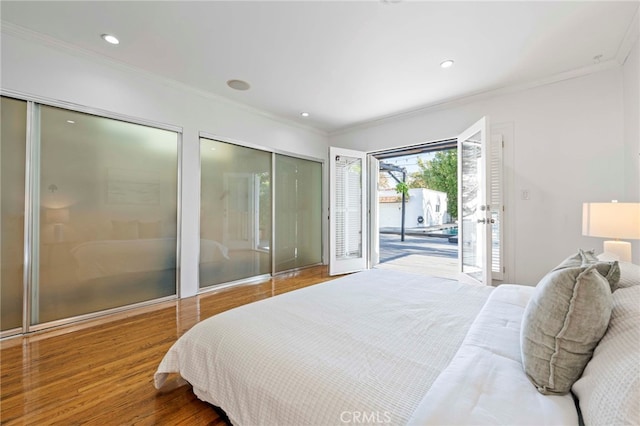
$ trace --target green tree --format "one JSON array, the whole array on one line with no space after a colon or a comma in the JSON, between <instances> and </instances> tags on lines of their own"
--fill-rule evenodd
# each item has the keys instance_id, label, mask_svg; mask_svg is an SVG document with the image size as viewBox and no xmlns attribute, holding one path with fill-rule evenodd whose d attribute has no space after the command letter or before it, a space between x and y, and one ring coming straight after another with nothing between
<instances>
[{"instance_id":1,"label":"green tree","mask_svg":"<svg viewBox=\"0 0 640 426\"><path fill-rule=\"evenodd\" d=\"M426 188L444 192L447 194L447 210L453 219L457 219L458 211L458 198L457 157L457 149L451 149L437 152L432 160L423 160L418 157L418 166L420 170L412 174L409 184L410 188Z\"/></svg>"}]
</instances>

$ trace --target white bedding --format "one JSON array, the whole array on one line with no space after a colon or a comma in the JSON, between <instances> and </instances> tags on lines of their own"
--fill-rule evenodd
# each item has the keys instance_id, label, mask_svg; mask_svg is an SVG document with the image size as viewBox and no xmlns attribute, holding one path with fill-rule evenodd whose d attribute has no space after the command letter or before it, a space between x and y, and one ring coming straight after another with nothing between
<instances>
[{"instance_id":1,"label":"white bedding","mask_svg":"<svg viewBox=\"0 0 640 426\"><path fill-rule=\"evenodd\" d=\"M520 357L519 335L521 316L534 288L524 286L504 285L494 289L467 285L448 280L384 270L370 270L231 310L199 323L177 341L164 357L155 375L155 387L161 388L169 373L176 372L191 384L197 397L225 410L233 425L328 425L355 424L468 425L578 425L577 413L571 396L546 396L539 394L523 372Z\"/></svg>"},{"instance_id":2,"label":"white bedding","mask_svg":"<svg viewBox=\"0 0 640 426\"><path fill-rule=\"evenodd\" d=\"M409 421L409 425L524 425L538 426L549 425L578 425L578 416L573 399L570 395L550 396L539 394L523 372L520 350L520 326L523 313L534 287L511 285L501 285L493 292L471 327L457 354L431 387Z\"/></svg>"},{"instance_id":3,"label":"white bedding","mask_svg":"<svg viewBox=\"0 0 640 426\"><path fill-rule=\"evenodd\" d=\"M159 271L176 268L176 238L158 238L156 239L115 240L100 240L83 243L74 247L71 252L78 266L76 273L78 279L84 280L129 273L153 271ZM201 240L201 262L214 262L229 258L227 248L218 242L211 240Z\"/></svg>"},{"instance_id":4,"label":"white bedding","mask_svg":"<svg viewBox=\"0 0 640 426\"><path fill-rule=\"evenodd\" d=\"M177 341L163 359L155 375L155 386L160 389L169 372L177 372L193 386L194 393L200 398L222 408L235 425L279 424L283 425L363 423L389 422L393 424L406 424L431 384L449 363L460 345L471 323L483 305L491 289L461 284L454 281L383 270L371 270L278 296L228 311L199 323Z\"/></svg>"}]
</instances>

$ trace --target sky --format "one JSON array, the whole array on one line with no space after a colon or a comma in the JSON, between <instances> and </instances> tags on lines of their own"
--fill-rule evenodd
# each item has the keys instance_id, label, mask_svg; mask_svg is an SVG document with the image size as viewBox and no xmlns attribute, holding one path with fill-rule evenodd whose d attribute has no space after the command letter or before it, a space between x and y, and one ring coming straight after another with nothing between
<instances>
[{"instance_id":1,"label":"sky","mask_svg":"<svg viewBox=\"0 0 640 426\"><path fill-rule=\"evenodd\" d=\"M413 155L390 158L382 160L386 163L397 165L397 166L406 168L408 176L415 172L419 170L418 163L417 159L420 158L424 161L430 160L434 158L436 152L429 152L431 153L413 154Z\"/></svg>"}]
</instances>

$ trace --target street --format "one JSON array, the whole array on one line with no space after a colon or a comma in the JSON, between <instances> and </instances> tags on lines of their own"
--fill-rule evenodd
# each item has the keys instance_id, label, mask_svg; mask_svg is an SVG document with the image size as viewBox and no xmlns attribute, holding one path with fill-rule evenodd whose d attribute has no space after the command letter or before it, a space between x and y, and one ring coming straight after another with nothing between
<instances>
[{"instance_id":1,"label":"street","mask_svg":"<svg viewBox=\"0 0 640 426\"><path fill-rule=\"evenodd\" d=\"M443 238L412 235L405 235L405 242L400 241L400 234L394 234L380 233L380 263L384 263L390 261L406 256L413 255L434 256L443 258L454 259L458 257L458 245L455 243L450 243L447 238Z\"/></svg>"}]
</instances>

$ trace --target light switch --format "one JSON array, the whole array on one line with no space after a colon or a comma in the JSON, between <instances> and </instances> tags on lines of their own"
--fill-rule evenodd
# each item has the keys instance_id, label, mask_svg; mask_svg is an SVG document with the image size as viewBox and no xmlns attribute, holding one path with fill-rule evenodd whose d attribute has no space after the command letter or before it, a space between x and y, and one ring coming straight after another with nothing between
<instances>
[{"instance_id":1,"label":"light switch","mask_svg":"<svg viewBox=\"0 0 640 426\"><path fill-rule=\"evenodd\" d=\"M530 193L528 189L523 189L521 192L521 196L522 200L529 200L530 198Z\"/></svg>"}]
</instances>

